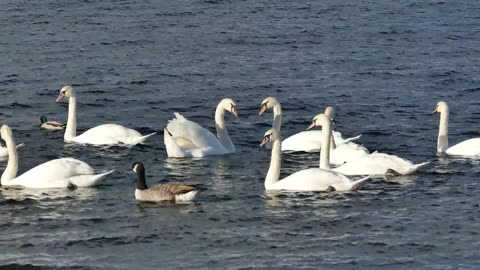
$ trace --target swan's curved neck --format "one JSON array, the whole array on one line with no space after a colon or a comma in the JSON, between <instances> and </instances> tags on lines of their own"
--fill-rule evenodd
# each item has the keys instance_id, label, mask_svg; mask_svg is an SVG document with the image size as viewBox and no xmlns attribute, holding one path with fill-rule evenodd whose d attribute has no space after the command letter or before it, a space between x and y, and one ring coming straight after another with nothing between
<instances>
[{"instance_id":1,"label":"swan's curved neck","mask_svg":"<svg viewBox=\"0 0 480 270\"><path fill-rule=\"evenodd\" d=\"M441 153L445 152L448 148L449 147L448 140L448 126L449 110L447 107L442 113L441 111L440 120L439 131L437 143L437 152Z\"/></svg>"},{"instance_id":2,"label":"swan's curved neck","mask_svg":"<svg viewBox=\"0 0 480 270\"><path fill-rule=\"evenodd\" d=\"M273 120L272 128L276 129L279 133L281 128L282 122L282 109L280 104L278 102L273 108L274 119Z\"/></svg>"},{"instance_id":3,"label":"swan's curved neck","mask_svg":"<svg viewBox=\"0 0 480 270\"><path fill-rule=\"evenodd\" d=\"M69 97L69 104L68 117L65 134L64 135L64 140L68 141L75 137L76 137L77 120L76 116L76 112L77 102L76 97Z\"/></svg>"},{"instance_id":4,"label":"swan's curved neck","mask_svg":"<svg viewBox=\"0 0 480 270\"><path fill-rule=\"evenodd\" d=\"M331 144L330 140L333 139L330 120L324 125L322 125L322 143L320 153L320 168L328 170L331 169L330 166L330 150L331 152L330 145Z\"/></svg>"},{"instance_id":5,"label":"swan's curved neck","mask_svg":"<svg viewBox=\"0 0 480 270\"><path fill-rule=\"evenodd\" d=\"M265 179L265 187L266 189L270 189L277 182L278 182L280 176L281 160L281 139L279 138L272 143L271 161L269 169Z\"/></svg>"},{"instance_id":6,"label":"swan's curved neck","mask_svg":"<svg viewBox=\"0 0 480 270\"><path fill-rule=\"evenodd\" d=\"M235 147L232 142L228 133L225 123L225 111L226 111L221 104L219 104L216 109L215 116L215 122L216 126L217 136L219 140L225 148L227 148L230 152L234 152L235 151Z\"/></svg>"},{"instance_id":7,"label":"swan's curved neck","mask_svg":"<svg viewBox=\"0 0 480 270\"><path fill-rule=\"evenodd\" d=\"M18 171L18 156L16 147L14 139L12 136L8 136L5 138L8 154L8 161L7 166L4 172L1 177L1 184L5 184L9 181L15 179Z\"/></svg>"}]
</instances>

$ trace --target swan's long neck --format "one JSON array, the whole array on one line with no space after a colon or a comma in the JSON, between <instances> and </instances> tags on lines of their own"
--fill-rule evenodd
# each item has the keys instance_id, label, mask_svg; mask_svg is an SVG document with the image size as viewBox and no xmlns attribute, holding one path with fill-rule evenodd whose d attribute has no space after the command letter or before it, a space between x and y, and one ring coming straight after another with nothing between
<instances>
[{"instance_id":1,"label":"swan's long neck","mask_svg":"<svg viewBox=\"0 0 480 270\"><path fill-rule=\"evenodd\" d=\"M217 136L219 140L225 148L227 148L230 152L234 152L235 151L235 147L232 142L228 133L227 129L225 125L225 118L224 120L226 110L219 104L216 109L215 116L215 122L216 126Z\"/></svg>"},{"instance_id":2,"label":"swan's long neck","mask_svg":"<svg viewBox=\"0 0 480 270\"><path fill-rule=\"evenodd\" d=\"M272 143L271 161L269 169L265 179L265 187L266 189L270 189L277 182L278 182L280 176L281 160L281 142L280 138L279 138Z\"/></svg>"},{"instance_id":3,"label":"swan's long neck","mask_svg":"<svg viewBox=\"0 0 480 270\"><path fill-rule=\"evenodd\" d=\"M437 152L442 153L443 153L447 150L449 146L448 141L448 126L449 110L447 107L442 113L441 111L440 120L439 131L437 143Z\"/></svg>"},{"instance_id":4,"label":"swan's long neck","mask_svg":"<svg viewBox=\"0 0 480 270\"><path fill-rule=\"evenodd\" d=\"M276 129L279 133L281 128L282 122L282 109L280 104L276 104L273 108L273 112L274 116L272 128Z\"/></svg>"},{"instance_id":5,"label":"swan's long neck","mask_svg":"<svg viewBox=\"0 0 480 270\"><path fill-rule=\"evenodd\" d=\"M5 184L9 181L15 179L18 171L18 156L16 147L14 139L12 136L7 136L7 138L5 138L8 154L8 161L7 166L4 172L1 177L0 183Z\"/></svg>"},{"instance_id":6,"label":"swan's long neck","mask_svg":"<svg viewBox=\"0 0 480 270\"><path fill-rule=\"evenodd\" d=\"M67 121L66 130L64 135L64 139L68 141L69 140L75 137L76 137L76 133L77 123L76 112L77 102L76 97L71 97L70 96L69 101L68 119Z\"/></svg>"},{"instance_id":7,"label":"swan's long neck","mask_svg":"<svg viewBox=\"0 0 480 270\"><path fill-rule=\"evenodd\" d=\"M333 139L331 127L331 123L327 122L326 124L322 126L322 142L320 154L320 168L328 170L331 169L330 166L330 150L331 152L330 145L331 144L330 140Z\"/></svg>"}]
</instances>

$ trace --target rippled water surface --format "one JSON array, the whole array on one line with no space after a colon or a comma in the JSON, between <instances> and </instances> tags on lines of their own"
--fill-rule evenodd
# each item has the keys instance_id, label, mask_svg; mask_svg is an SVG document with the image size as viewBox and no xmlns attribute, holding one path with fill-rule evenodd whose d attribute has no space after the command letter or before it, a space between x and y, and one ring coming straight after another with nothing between
<instances>
[{"instance_id":1,"label":"rippled water surface","mask_svg":"<svg viewBox=\"0 0 480 270\"><path fill-rule=\"evenodd\" d=\"M28 145L20 150L20 172L53 158L71 156L84 160L100 171L113 168L117 171L97 188L70 190L34 190L0 187L0 269L64 269L478 269L480 262L480 161L435 157L438 116L429 114L440 99L450 104L450 142L454 143L480 135L480 2L471 0L441 1L299 1L295 0L193 1L27 1L3 0L0 5L0 124L8 123L13 129L16 140ZM263 184L271 153L257 148L262 136L271 124L272 115L258 116L261 101L268 96L276 96L282 103L284 111L283 135L288 136L304 129L314 115L333 105L337 110L337 130L348 136L363 134L359 142L370 149L399 155L417 163L430 160L431 164L416 175L370 182L361 190L349 193L330 193L270 194L265 192ZM223 97L233 98L238 104L240 118L227 117L227 125L238 152L233 155L200 159L167 159L163 143L163 129L175 110L212 130L215 105ZM66 122L67 103L54 103L59 90L64 84L73 84L79 94L78 125L81 130L112 121L145 132L160 131L147 144L128 148L117 147L101 148L63 144L63 133L38 130L39 115ZM193 205L147 204L134 201L135 175L130 170L133 161L144 161L150 184L164 181L193 181L203 183L208 188ZM318 154L284 154L282 175L318 165Z\"/></svg>"}]
</instances>

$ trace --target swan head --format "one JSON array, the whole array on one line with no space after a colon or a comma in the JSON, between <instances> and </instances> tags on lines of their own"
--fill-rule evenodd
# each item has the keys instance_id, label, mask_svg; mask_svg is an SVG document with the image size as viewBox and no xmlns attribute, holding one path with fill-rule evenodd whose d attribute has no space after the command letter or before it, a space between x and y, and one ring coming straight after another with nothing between
<instances>
[{"instance_id":1,"label":"swan head","mask_svg":"<svg viewBox=\"0 0 480 270\"><path fill-rule=\"evenodd\" d=\"M442 101L441 101L439 102L438 102L435 109L432 113L433 114L437 113L441 113L448 112L448 106L446 102Z\"/></svg>"},{"instance_id":2,"label":"swan head","mask_svg":"<svg viewBox=\"0 0 480 270\"><path fill-rule=\"evenodd\" d=\"M279 140L279 132L275 129L271 128L273 129L268 130L264 135L263 139L260 145L260 147L262 147L268 143L271 142L275 142L273 141Z\"/></svg>"},{"instance_id":3,"label":"swan head","mask_svg":"<svg viewBox=\"0 0 480 270\"><path fill-rule=\"evenodd\" d=\"M230 112L231 113L236 117L238 117L238 112L236 103L231 99L229 98L225 98L219 103L221 104L223 109Z\"/></svg>"},{"instance_id":4,"label":"swan head","mask_svg":"<svg viewBox=\"0 0 480 270\"><path fill-rule=\"evenodd\" d=\"M269 98L264 99L261 104L261 109L259 113L259 115L261 115L266 111L274 107L279 104L279 103L276 98L272 97L267 97Z\"/></svg>"},{"instance_id":5,"label":"swan head","mask_svg":"<svg viewBox=\"0 0 480 270\"><path fill-rule=\"evenodd\" d=\"M56 100L56 102L62 101L61 100L65 97L74 97L76 96L74 91L72 87L73 86L67 85L60 90L60 93Z\"/></svg>"},{"instance_id":6,"label":"swan head","mask_svg":"<svg viewBox=\"0 0 480 270\"><path fill-rule=\"evenodd\" d=\"M5 138L9 137L13 137L12 131L10 127L7 125L3 125L0 129L0 136L4 141L5 139Z\"/></svg>"},{"instance_id":7,"label":"swan head","mask_svg":"<svg viewBox=\"0 0 480 270\"><path fill-rule=\"evenodd\" d=\"M132 164L132 171L137 172L135 173L144 172L144 166L142 162L136 162Z\"/></svg>"},{"instance_id":8,"label":"swan head","mask_svg":"<svg viewBox=\"0 0 480 270\"><path fill-rule=\"evenodd\" d=\"M322 127L326 125L327 124L331 123L332 120L329 117L324 114L317 114L313 119L311 125L306 129L309 130L318 126L322 126Z\"/></svg>"}]
</instances>

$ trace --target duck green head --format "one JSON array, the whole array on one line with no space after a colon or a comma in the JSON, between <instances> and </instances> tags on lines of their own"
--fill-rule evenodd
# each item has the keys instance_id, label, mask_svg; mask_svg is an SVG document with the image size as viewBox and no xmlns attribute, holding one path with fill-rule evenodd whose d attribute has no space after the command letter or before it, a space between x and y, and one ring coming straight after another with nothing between
<instances>
[{"instance_id":1,"label":"duck green head","mask_svg":"<svg viewBox=\"0 0 480 270\"><path fill-rule=\"evenodd\" d=\"M40 121L41 125L42 124L48 121L46 117L47 116L41 116Z\"/></svg>"}]
</instances>

